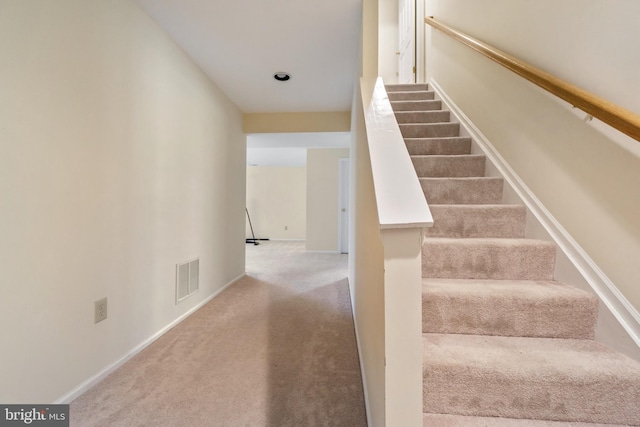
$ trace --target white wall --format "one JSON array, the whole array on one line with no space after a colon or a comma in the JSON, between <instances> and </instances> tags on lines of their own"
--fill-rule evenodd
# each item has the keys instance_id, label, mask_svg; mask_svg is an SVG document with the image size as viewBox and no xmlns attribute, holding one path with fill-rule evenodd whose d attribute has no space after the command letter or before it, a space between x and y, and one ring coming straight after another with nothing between
<instances>
[{"instance_id":1,"label":"white wall","mask_svg":"<svg viewBox=\"0 0 640 427\"><path fill-rule=\"evenodd\" d=\"M378 75L383 78L384 84L393 84L398 83L398 66L399 56L396 54L399 50L399 37L398 12L399 8L397 0L387 0L378 2L379 9L378 14L379 23L378 24Z\"/></svg>"},{"instance_id":2,"label":"white wall","mask_svg":"<svg viewBox=\"0 0 640 427\"><path fill-rule=\"evenodd\" d=\"M640 111L640 99L635 91L640 85L637 78L640 58L632 53L640 50L640 42L637 18L640 11L640 4L633 0L596 0L586 3L580 0L544 0L533 2L522 0L426 0L427 14L527 61L539 67L624 107L634 111Z\"/></svg>"},{"instance_id":3,"label":"white wall","mask_svg":"<svg viewBox=\"0 0 640 427\"><path fill-rule=\"evenodd\" d=\"M367 409L368 425L372 427L385 426L385 320L384 291L384 250L380 233L379 224L364 117L364 113L359 76L376 78L378 74L378 18L379 0L363 0L363 10L360 51L360 66L358 80L355 86L351 113L352 139L350 154L350 212L349 279L355 326Z\"/></svg>"},{"instance_id":4,"label":"white wall","mask_svg":"<svg viewBox=\"0 0 640 427\"><path fill-rule=\"evenodd\" d=\"M349 149L307 149L307 217L306 250L313 251L326 251L335 252L339 251L339 237L338 233L339 213L339 178L339 158L349 158Z\"/></svg>"},{"instance_id":5,"label":"white wall","mask_svg":"<svg viewBox=\"0 0 640 427\"><path fill-rule=\"evenodd\" d=\"M352 181L350 242L349 255L350 277L350 287L365 393L369 426L374 427L381 427L385 425L385 395L386 391L385 374L385 324L384 251L380 230L365 124L361 92L359 83L355 92L352 112L353 138L351 153L351 177ZM372 25L370 20L364 25Z\"/></svg>"},{"instance_id":6,"label":"white wall","mask_svg":"<svg viewBox=\"0 0 640 427\"><path fill-rule=\"evenodd\" d=\"M52 402L77 387L244 272L245 140L241 130L242 114L235 106L138 7L128 0L95 1L75 0L1 0L0 7L0 266L3 273L0 318L3 344L0 359L0 402ZM175 263L200 256L200 292L175 306ZM108 296L109 318L98 324L93 323L94 300Z\"/></svg>"},{"instance_id":7,"label":"white wall","mask_svg":"<svg viewBox=\"0 0 640 427\"><path fill-rule=\"evenodd\" d=\"M435 30L431 36L432 46L427 53L428 72L490 140L536 195L636 308L640 310L640 263L640 164L640 159L632 154L627 145L606 138L550 96L513 74ZM640 57L634 53L640 51L640 31L637 22L640 11L640 3L633 0L594 0L586 3L578 0L546 1L505 0L428 0L426 13L473 36L534 64L590 91L636 112L640 112Z\"/></svg>"},{"instance_id":8,"label":"white wall","mask_svg":"<svg viewBox=\"0 0 640 427\"><path fill-rule=\"evenodd\" d=\"M307 186L307 167L301 167L249 166L247 170L247 205L256 238L304 240L306 233L306 214L307 200L306 196ZM246 237L251 238L251 230L247 220L246 231Z\"/></svg>"}]
</instances>

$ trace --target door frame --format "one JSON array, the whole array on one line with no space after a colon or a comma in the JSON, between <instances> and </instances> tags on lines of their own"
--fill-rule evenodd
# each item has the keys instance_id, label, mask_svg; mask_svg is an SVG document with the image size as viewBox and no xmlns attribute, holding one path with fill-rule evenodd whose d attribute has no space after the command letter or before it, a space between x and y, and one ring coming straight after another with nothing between
<instances>
[{"instance_id":1,"label":"door frame","mask_svg":"<svg viewBox=\"0 0 640 427\"><path fill-rule=\"evenodd\" d=\"M416 18L417 14L416 3L419 0L398 0L396 4L397 12L397 25L398 43L397 47L398 51L397 68L398 83L417 83L416 30Z\"/></svg>"}]
</instances>

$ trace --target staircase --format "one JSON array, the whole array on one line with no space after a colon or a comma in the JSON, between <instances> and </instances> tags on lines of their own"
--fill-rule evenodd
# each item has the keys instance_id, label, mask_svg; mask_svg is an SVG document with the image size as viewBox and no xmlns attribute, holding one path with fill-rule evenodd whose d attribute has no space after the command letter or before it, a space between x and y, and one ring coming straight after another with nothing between
<instances>
[{"instance_id":1,"label":"staircase","mask_svg":"<svg viewBox=\"0 0 640 427\"><path fill-rule=\"evenodd\" d=\"M554 280L555 246L552 242L525 238L526 209L519 205L502 204L503 178L485 177L485 155L471 154L471 138L460 136L459 124L451 122L449 114L426 85L390 85L387 91L403 136L434 218L434 228L427 229L422 252L423 302L423 417L425 426L443 427L454 426L555 426L640 425L640 364L624 355L593 341L599 303L593 294Z\"/></svg>"}]
</instances>

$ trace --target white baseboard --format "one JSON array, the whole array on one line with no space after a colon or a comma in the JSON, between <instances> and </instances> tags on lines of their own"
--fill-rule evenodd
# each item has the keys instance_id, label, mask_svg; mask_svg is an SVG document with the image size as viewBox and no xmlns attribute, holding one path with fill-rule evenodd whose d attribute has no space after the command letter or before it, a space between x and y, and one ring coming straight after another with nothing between
<instances>
[{"instance_id":1,"label":"white baseboard","mask_svg":"<svg viewBox=\"0 0 640 427\"><path fill-rule=\"evenodd\" d=\"M141 343L124 356L105 368L97 374L83 382L79 386L57 399L53 404L68 404L93 387L128 361L146 348L162 336L212 300L221 293L247 274L243 273L216 291L210 296L166 326Z\"/></svg>"},{"instance_id":2,"label":"white baseboard","mask_svg":"<svg viewBox=\"0 0 640 427\"><path fill-rule=\"evenodd\" d=\"M429 84L440 97L442 101L485 153L488 159L496 168L547 232L576 268L624 329L636 345L640 347L640 314L617 288L614 284L544 206L498 152L492 144L441 88L435 80L430 79Z\"/></svg>"}]
</instances>

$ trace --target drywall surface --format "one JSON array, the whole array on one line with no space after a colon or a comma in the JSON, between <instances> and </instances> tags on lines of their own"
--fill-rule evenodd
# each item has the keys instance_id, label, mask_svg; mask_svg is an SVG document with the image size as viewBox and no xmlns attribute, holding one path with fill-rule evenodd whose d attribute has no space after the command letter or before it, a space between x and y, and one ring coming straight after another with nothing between
<instances>
[{"instance_id":1,"label":"drywall surface","mask_svg":"<svg viewBox=\"0 0 640 427\"><path fill-rule=\"evenodd\" d=\"M486 136L553 215L612 281L636 309L640 309L640 263L640 160L626 144L608 138L583 121L581 115L526 81L435 30L430 30L432 43L427 52L428 76L437 81L453 100ZM640 15L640 3L632 0L595 0L587 3L576 0L549 1L499 0L435 0L427 3L427 14L475 37L635 112L640 113L640 79L640 57L632 53L640 51L640 40L636 17Z\"/></svg>"},{"instance_id":2,"label":"drywall surface","mask_svg":"<svg viewBox=\"0 0 640 427\"><path fill-rule=\"evenodd\" d=\"M351 218L349 259L351 296L363 378L369 427L385 427L386 408L385 351L385 299L384 276L384 249L380 231L376 200L365 123L361 89L358 83L354 96L352 119L351 176L351 187L350 210Z\"/></svg>"},{"instance_id":3,"label":"drywall surface","mask_svg":"<svg viewBox=\"0 0 640 427\"><path fill-rule=\"evenodd\" d=\"M241 112L138 7L128 0L96 1L74 0L8 0L0 2L0 263L3 274L0 313L3 343L0 359L0 401L4 403L54 402L115 362L244 272L245 141ZM200 291L176 306L175 301L175 264L200 257ZM94 325L94 300L108 297L108 319Z\"/></svg>"},{"instance_id":4,"label":"drywall surface","mask_svg":"<svg viewBox=\"0 0 640 427\"><path fill-rule=\"evenodd\" d=\"M383 80L385 84L393 84L398 83L398 64L399 57L397 53L399 51L398 2L397 0L391 1L380 1L378 5L379 9L378 14L378 74Z\"/></svg>"},{"instance_id":5,"label":"drywall surface","mask_svg":"<svg viewBox=\"0 0 640 427\"><path fill-rule=\"evenodd\" d=\"M339 251L339 237L338 232L339 210L338 206L339 202L339 158L349 158L349 149L307 149L307 216L306 249L310 251Z\"/></svg>"},{"instance_id":6,"label":"drywall surface","mask_svg":"<svg viewBox=\"0 0 640 427\"><path fill-rule=\"evenodd\" d=\"M306 207L307 201L306 194L307 188L306 167L274 167L248 166L247 171L247 207L256 238L267 238L277 240L304 240L306 231ZM249 221L246 223L246 238L252 237Z\"/></svg>"},{"instance_id":7,"label":"drywall surface","mask_svg":"<svg viewBox=\"0 0 640 427\"><path fill-rule=\"evenodd\" d=\"M255 133L292 133L315 132L346 132L350 131L350 113L348 112L308 112L286 113L245 113L243 116L243 131L248 134Z\"/></svg>"},{"instance_id":8,"label":"drywall surface","mask_svg":"<svg viewBox=\"0 0 640 427\"><path fill-rule=\"evenodd\" d=\"M359 67L359 75L354 77L378 77L379 71L379 0L363 0L362 4L363 10L362 17L361 30L362 34L361 39L361 43L359 47L359 55L361 58L361 63ZM352 117L352 130L355 125L353 123L353 114Z\"/></svg>"}]
</instances>

